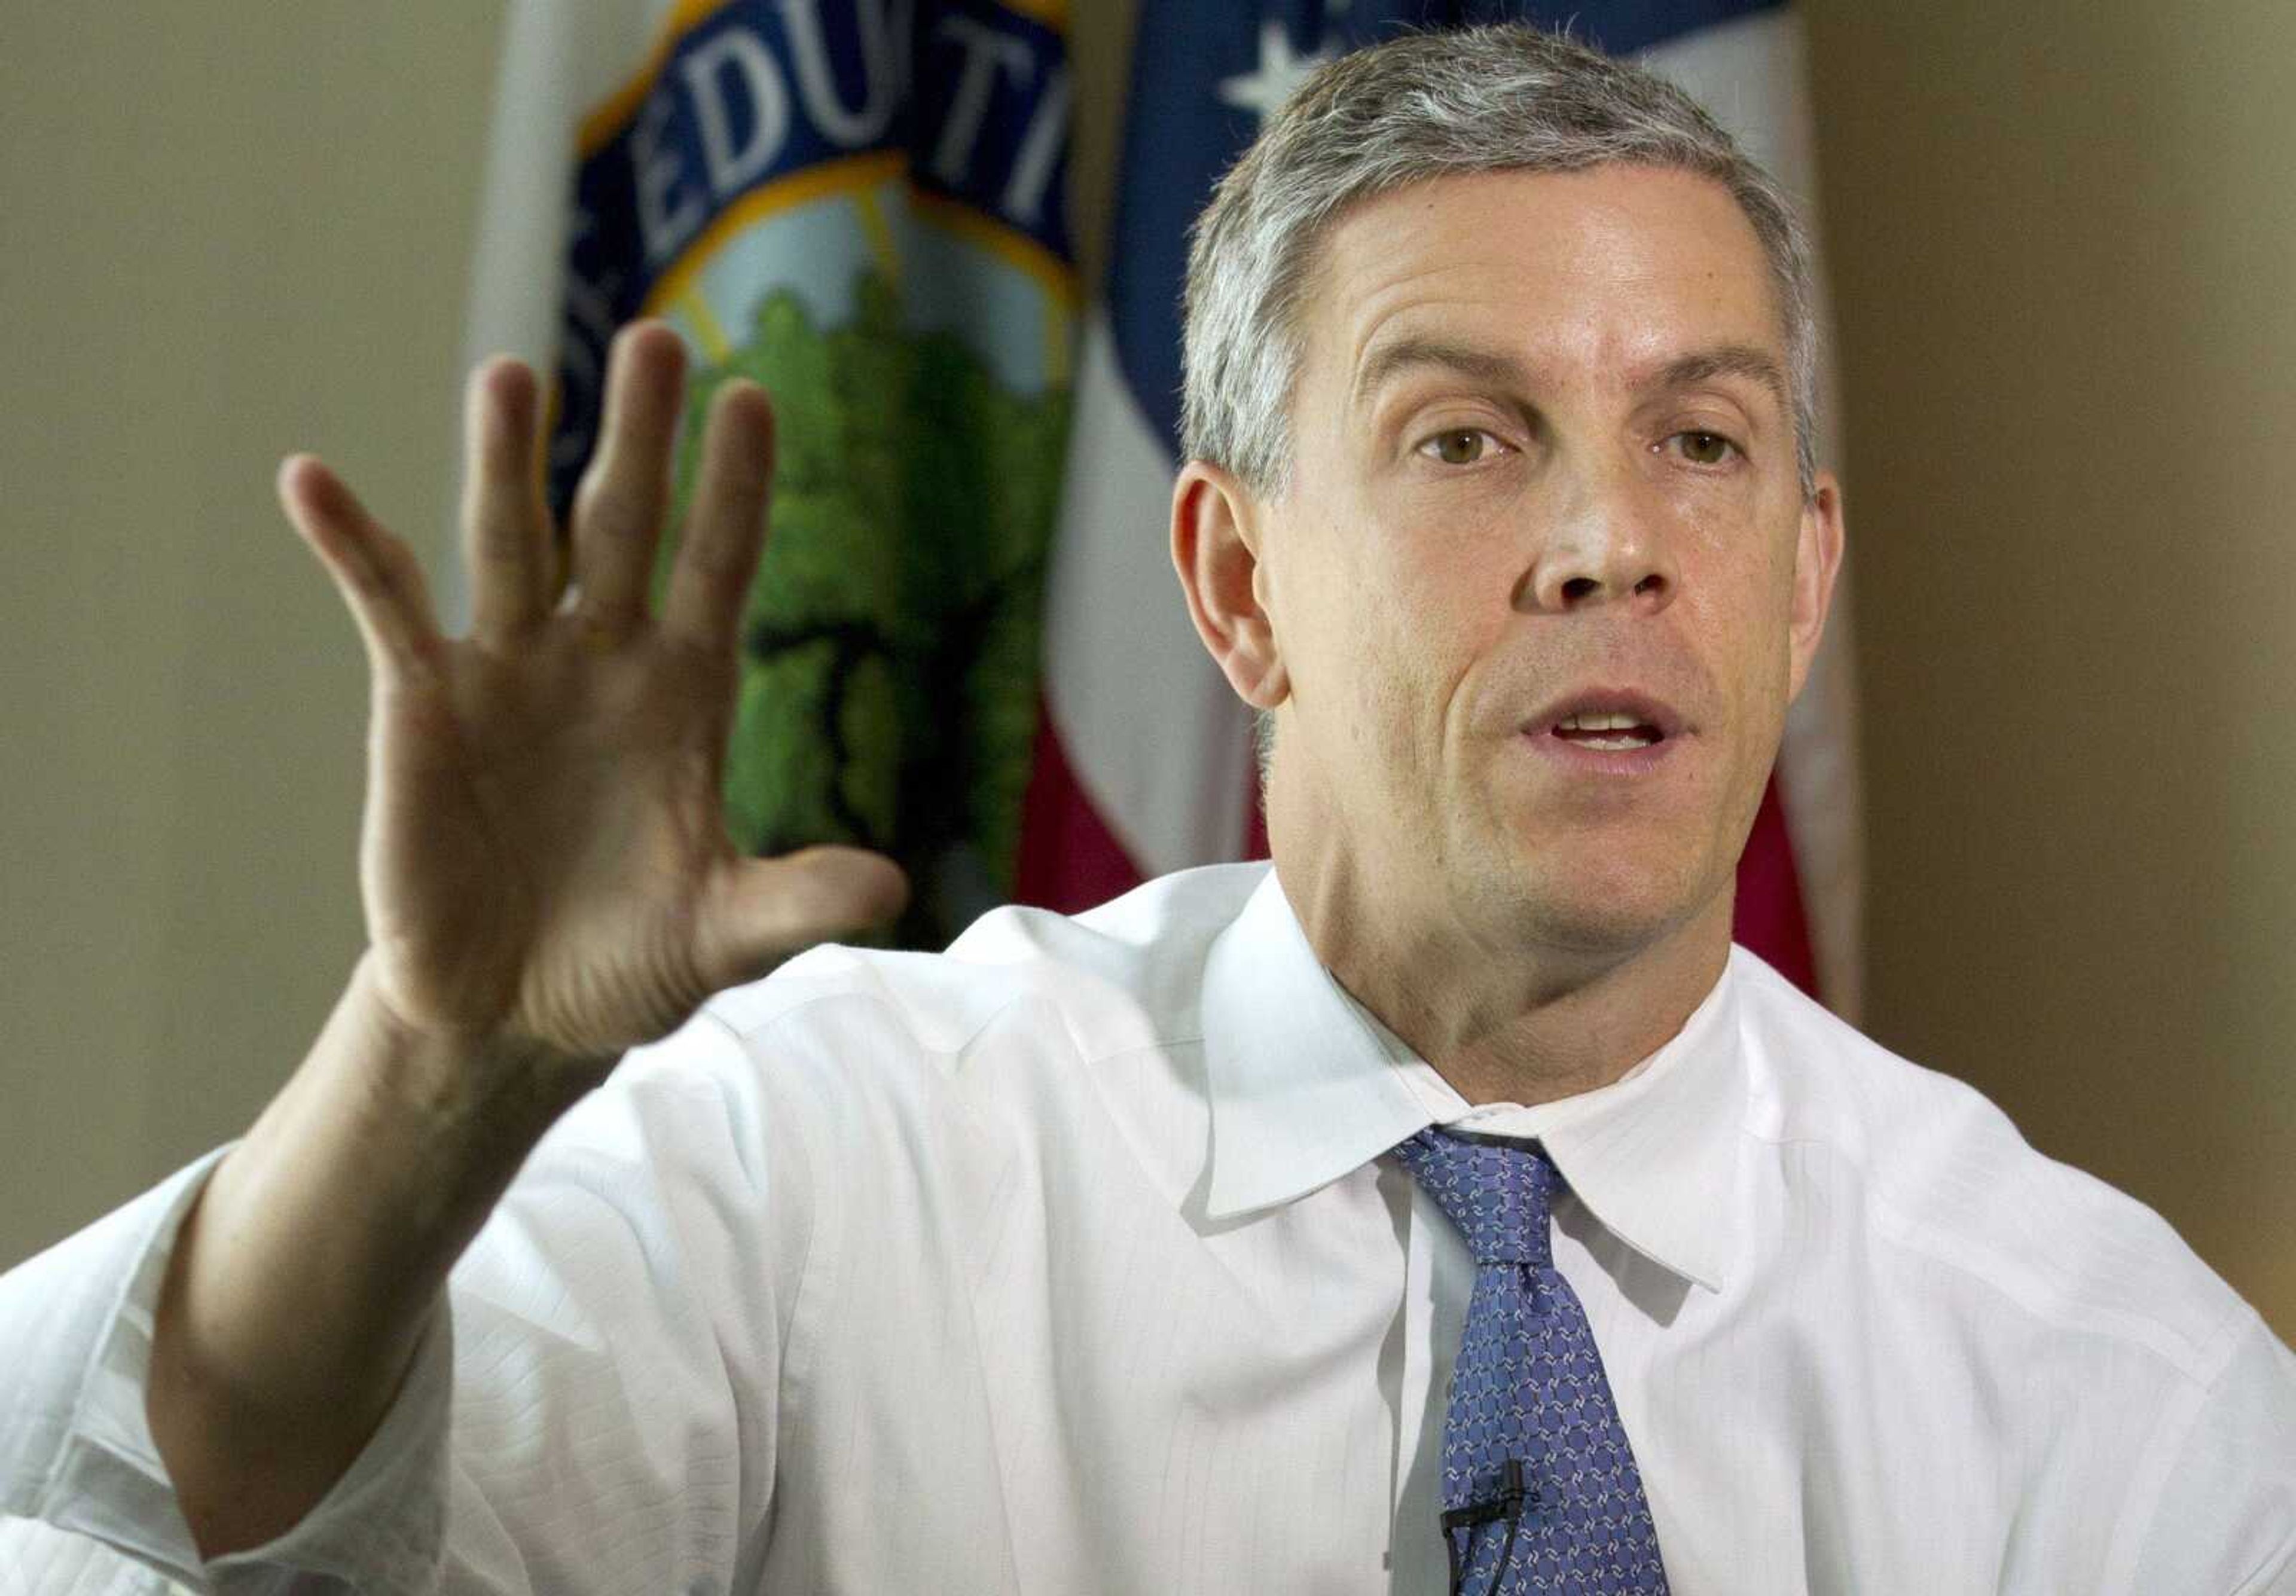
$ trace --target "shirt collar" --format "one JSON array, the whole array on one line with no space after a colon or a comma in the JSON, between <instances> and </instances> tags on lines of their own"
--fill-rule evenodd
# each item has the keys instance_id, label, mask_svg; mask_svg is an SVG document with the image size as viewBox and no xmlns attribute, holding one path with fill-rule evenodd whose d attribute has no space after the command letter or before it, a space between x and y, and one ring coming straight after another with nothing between
<instances>
[{"instance_id":1,"label":"shirt collar","mask_svg":"<svg viewBox=\"0 0 2296 1596\"><path fill-rule=\"evenodd\" d=\"M1738 1137L1747 1088L1735 994L1743 952L1734 949L1721 978L1677 1035L1614 1084L1533 1107L1502 1104L1471 1107L1439 1074L1349 997L1318 963L1271 867L1234 921L1212 943L1203 985L1206 1063L1213 1131L1207 1217L1224 1218L1299 1198L1362 1165L1432 1123L1492 1137L1539 1140L1587 1212L1636 1252L1712 1291L1721 1290Z\"/></svg>"}]
</instances>

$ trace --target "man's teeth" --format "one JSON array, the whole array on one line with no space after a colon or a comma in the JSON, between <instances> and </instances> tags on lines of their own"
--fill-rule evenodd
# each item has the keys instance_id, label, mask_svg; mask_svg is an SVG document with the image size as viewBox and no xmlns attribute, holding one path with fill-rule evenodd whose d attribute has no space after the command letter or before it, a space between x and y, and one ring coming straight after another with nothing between
<instances>
[{"instance_id":1,"label":"man's teeth","mask_svg":"<svg viewBox=\"0 0 2296 1596\"><path fill-rule=\"evenodd\" d=\"M1580 733L1570 739L1579 746L1603 751L1628 751L1644 747L1658 740L1657 730L1628 713L1613 712L1578 712L1563 718L1555 725L1556 733Z\"/></svg>"}]
</instances>

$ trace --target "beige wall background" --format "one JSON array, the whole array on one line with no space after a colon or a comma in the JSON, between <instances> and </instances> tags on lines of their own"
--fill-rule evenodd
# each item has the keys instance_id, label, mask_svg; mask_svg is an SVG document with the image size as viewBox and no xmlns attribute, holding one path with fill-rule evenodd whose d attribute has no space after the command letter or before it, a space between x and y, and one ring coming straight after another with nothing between
<instances>
[{"instance_id":1,"label":"beige wall background","mask_svg":"<svg viewBox=\"0 0 2296 1596\"><path fill-rule=\"evenodd\" d=\"M2007 1108L2034 1143L2152 1204L2277 1327L2296 1337L2296 10L2277 4L2037 7L1806 0L1841 366L1872 851L1867 1029L1902 1053L1972 1082ZM453 478L463 303L500 0L295 5L14 7L0 36L0 484L12 579L1 584L0 1266L29 1255L242 1126L300 1057L359 950L355 860L365 672L348 620L272 503L271 472L291 449L323 452L403 531L436 541ZM1128 6L1081 4L1078 28L1086 79L1113 80ZM1081 129L1078 166L1091 191L1114 135L1104 117Z\"/></svg>"}]
</instances>

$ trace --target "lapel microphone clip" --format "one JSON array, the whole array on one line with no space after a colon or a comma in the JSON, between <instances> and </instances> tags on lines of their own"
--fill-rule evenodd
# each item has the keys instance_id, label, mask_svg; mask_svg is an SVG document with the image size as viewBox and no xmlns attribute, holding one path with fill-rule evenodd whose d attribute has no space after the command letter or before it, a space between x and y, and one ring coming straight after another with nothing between
<instances>
[{"instance_id":1,"label":"lapel microphone clip","mask_svg":"<svg viewBox=\"0 0 2296 1596\"><path fill-rule=\"evenodd\" d=\"M1506 1540L1494 1570L1494 1591L1504 1578L1526 1503L1536 1506L1539 1495L1526 1485L1523 1460L1511 1457L1504 1460L1496 1492L1480 1500L1442 1513L1440 1519L1449 1565L1451 1596L1464 1596L1464 1583L1469 1558L1463 1558L1454 1532L1465 1529L1467 1544L1472 1549L1476 1531L1484 1525L1504 1519L1509 1526Z\"/></svg>"}]
</instances>

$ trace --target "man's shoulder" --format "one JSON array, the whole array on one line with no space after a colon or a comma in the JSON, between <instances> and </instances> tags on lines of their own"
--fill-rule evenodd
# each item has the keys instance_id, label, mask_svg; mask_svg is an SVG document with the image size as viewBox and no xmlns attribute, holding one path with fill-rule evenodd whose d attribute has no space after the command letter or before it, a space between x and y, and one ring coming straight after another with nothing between
<instances>
[{"instance_id":1,"label":"man's shoulder","mask_svg":"<svg viewBox=\"0 0 2296 1596\"><path fill-rule=\"evenodd\" d=\"M1878 1242L1958 1275L1976 1288L1971 1298L2038 1333L2105 1337L2161 1358L2185 1379L2205 1385L2213 1380L2258 1315L2152 1207L2094 1175L2035 1149L1999 1106L1971 1084L1904 1057L1835 1016L1751 956L1741 955L1741 1026L1750 1076L1746 1133L1774 1154L1776 1167L1809 1180L1843 1182L1857 1194L1856 1209Z\"/></svg>"},{"instance_id":2,"label":"man's shoulder","mask_svg":"<svg viewBox=\"0 0 2296 1596\"><path fill-rule=\"evenodd\" d=\"M1213 941L1234 921L1270 867L1259 862L1204 867L1160 876L1078 915L1008 904L983 914L942 952L891 951L825 943L797 957L761 981L719 993L705 1008L714 1020L744 1037L859 1013L865 1022L894 1027L927 1052L954 1054L1016 1006L1043 1005L1046 1020L1056 1016L1070 1045L1087 1059L1196 1036L1203 965Z\"/></svg>"}]
</instances>

